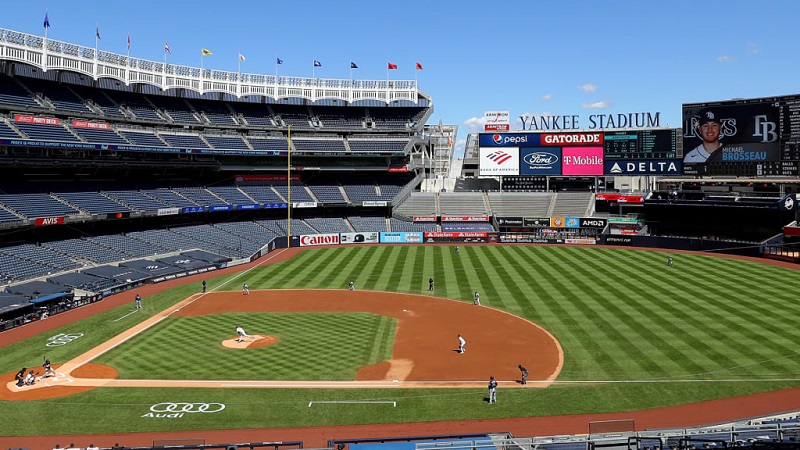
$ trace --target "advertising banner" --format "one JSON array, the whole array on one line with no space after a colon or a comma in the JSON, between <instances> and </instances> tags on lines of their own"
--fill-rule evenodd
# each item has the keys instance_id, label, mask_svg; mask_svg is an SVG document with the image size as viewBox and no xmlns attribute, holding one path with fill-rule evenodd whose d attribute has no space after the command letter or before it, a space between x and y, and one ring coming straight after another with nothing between
<instances>
[{"instance_id":1,"label":"advertising banner","mask_svg":"<svg viewBox=\"0 0 800 450\"><path fill-rule=\"evenodd\" d=\"M600 176L604 174L603 157L603 147L566 147L562 149L563 160L562 169L562 175L591 176Z\"/></svg>"},{"instance_id":2,"label":"advertising banner","mask_svg":"<svg viewBox=\"0 0 800 450\"><path fill-rule=\"evenodd\" d=\"M519 227L523 226L523 217L498 217L497 222L498 226L505 227Z\"/></svg>"},{"instance_id":3,"label":"advertising banner","mask_svg":"<svg viewBox=\"0 0 800 450\"><path fill-rule=\"evenodd\" d=\"M55 225L59 225L64 224L65 218L64 216L58 216L54 217L44 217L36 218L34 225L37 227Z\"/></svg>"},{"instance_id":4,"label":"advertising banner","mask_svg":"<svg viewBox=\"0 0 800 450\"><path fill-rule=\"evenodd\" d=\"M577 218L565 218L564 227L567 228L579 228L580 226L580 220Z\"/></svg>"},{"instance_id":5,"label":"advertising banner","mask_svg":"<svg viewBox=\"0 0 800 450\"><path fill-rule=\"evenodd\" d=\"M387 201L363 201L361 206L368 207L383 207L387 206Z\"/></svg>"},{"instance_id":6,"label":"advertising banner","mask_svg":"<svg viewBox=\"0 0 800 450\"><path fill-rule=\"evenodd\" d=\"M607 224L607 220L604 218L580 218L580 228L589 228L604 229Z\"/></svg>"},{"instance_id":7,"label":"advertising banner","mask_svg":"<svg viewBox=\"0 0 800 450\"><path fill-rule=\"evenodd\" d=\"M554 217L550 218L550 227L555 228L564 228L565 226L565 218L563 217Z\"/></svg>"},{"instance_id":8,"label":"advertising banner","mask_svg":"<svg viewBox=\"0 0 800 450\"><path fill-rule=\"evenodd\" d=\"M523 226L528 227L549 227L551 224L551 218L529 218L525 217L527 218L523 218Z\"/></svg>"},{"instance_id":9,"label":"advertising banner","mask_svg":"<svg viewBox=\"0 0 800 450\"><path fill-rule=\"evenodd\" d=\"M180 213L181 212L180 208L162 208L157 210L157 216L161 216L176 215Z\"/></svg>"},{"instance_id":10,"label":"advertising banner","mask_svg":"<svg viewBox=\"0 0 800 450\"><path fill-rule=\"evenodd\" d=\"M105 130L110 130L110 124L103 122L92 122L84 120L79 120L75 119L71 121L74 128L98 129Z\"/></svg>"},{"instance_id":11,"label":"advertising banner","mask_svg":"<svg viewBox=\"0 0 800 450\"><path fill-rule=\"evenodd\" d=\"M412 222L436 222L437 219L436 216L414 216L412 220L414 221Z\"/></svg>"},{"instance_id":12,"label":"advertising banner","mask_svg":"<svg viewBox=\"0 0 800 450\"><path fill-rule=\"evenodd\" d=\"M633 236L611 235L607 235L604 242L608 245L629 246L633 245Z\"/></svg>"},{"instance_id":13,"label":"advertising banner","mask_svg":"<svg viewBox=\"0 0 800 450\"><path fill-rule=\"evenodd\" d=\"M381 232L379 236L381 243L423 243L423 236L421 232Z\"/></svg>"},{"instance_id":14,"label":"advertising banner","mask_svg":"<svg viewBox=\"0 0 800 450\"><path fill-rule=\"evenodd\" d=\"M56 126L60 124L59 118L49 117L44 117L27 115L17 114L13 117L15 122L25 123L29 123L41 125L47 125Z\"/></svg>"},{"instance_id":15,"label":"advertising banner","mask_svg":"<svg viewBox=\"0 0 800 450\"><path fill-rule=\"evenodd\" d=\"M485 127L484 125L485 131L508 131L510 128L510 111L485 111L484 113Z\"/></svg>"},{"instance_id":16,"label":"advertising banner","mask_svg":"<svg viewBox=\"0 0 800 450\"><path fill-rule=\"evenodd\" d=\"M233 210L233 205L218 205L216 206L210 206L209 208L209 212L229 211Z\"/></svg>"},{"instance_id":17,"label":"advertising banner","mask_svg":"<svg viewBox=\"0 0 800 450\"><path fill-rule=\"evenodd\" d=\"M441 221L444 222L488 222L490 217L486 216L441 216Z\"/></svg>"},{"instance_id":18,"label":"advertising banner","mask_svg":"<svg viewBox=\"0 0 800 450\"><path fill-rule=\"evenodd\" d=\"M605 160L605 168L604 173L607 175L682 175L683 161L679 159L651 159L649 160Z\"/></svg>"},{"instance_id":19,"label":"advertising banner","mask_svg":"<svg viewBox=\"0 0 800 450\"><path fill-rule=\"evenodd\" d=\"M251 210L260 209L261 205L259 204L243 204L239 205L236 205L236 209L239 210Z\"/></svg>"},{"instance_id":20,"label":"advertising banner","mask_svg":"<svg viewBox=\"0 0 800 450\"><path fill-rule=\"evenodd\" d=\"M307 246L330 245L338 245L340 242L340 237L338 233L330 233L326 234L301 235L299 241L300 246Z\"/></svg>"},{"instance_id":21,"label":"advertising banner","mask_svg":"<svg viewBox=\"0 0 800 450\"><path fill-rule=\"evenodd\" d=\"M520 155L521 161L520 170L520 174L525 175L561 175L562 153L561 148L541 147L526 147L520 149Z\"/></svg>"},{"instance_id":22,"label":"advertising banner","mask_svg":"<svg viewBox=\"0 0 800 450\"><path fill-rule=\"evenodd\" d=\"M349 244L356 243L354 244L369 243L379 243L379 232L362 232L360 233L340 233L340 244Z\"/></svg>"},{"instance_id":23,"label":"advertising banner","mask_svg":"<svg viewBox=\"0 0 800 450\"><path fill-rule=\"evenodd\" d=\"M241 174L235 176L234 179L236 183L283 183L287 183L287 175L259 175ZM291 175L291 181L300 181L301 179L300 175Z\"/></svg>"},{"instance_id":24,"label":"advertising banner","mask_svg":"<svg viewBox=\"0 0 800 450\"><path fill-rule=\"evenodd\" d=\"M315 208L317 207L317 203L315 202L293 202L292 205L293 208Z\"/></svg>"},{"instance_id":25,"label":"advertising banner","mask_svg":"<svg viewBox=\"0 0 800 450\"><path fill-rule=\"evenodd\" d=\"M513 147L506 147L501 149L495 148L482 148L479 149L480 154L479 175L519 175L519 148Z\"/></svg>"}]
</instances>

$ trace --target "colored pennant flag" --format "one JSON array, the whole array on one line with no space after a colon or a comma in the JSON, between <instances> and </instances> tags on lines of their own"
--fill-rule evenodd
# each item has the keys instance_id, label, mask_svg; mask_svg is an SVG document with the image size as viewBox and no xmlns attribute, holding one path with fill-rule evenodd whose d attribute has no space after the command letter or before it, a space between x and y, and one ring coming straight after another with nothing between
<instances>
[{"instance_id":1,"label":"colored pennant flag","mask_svg":"<svg viewBox=\"0 0 800 450\"><path fill-rule=\"evenodd\" d=\"M316 60L313 61L313 66L316 67L321 67L321 65L322 65L320 61Z\"/></svg>"},{"instance_id":2,"label":"colored pennant flag","mask_svg":"<svg viewBox=\"0 0 800 450\"><path fill-rule=\"evenodd\" d=\"M209 50L205 48L202 48L201 51L201 55L203 56L207 56L212 54L213 53Z\"/></svg>"},{"instance_id":3,"label":"colored pennant flag","mask_svg":"<svg viewBox=\"0 0 800 450\"><path fill-rule=\"evenodd\" d=\"M101 39L99 31L99 27L96 27L96 37L98 40Z\"/></svg>"},{"instance_id":4,"label":"colored pennant flag","mask_svg":"<svg viewBox=\"0 0 800 450\"><path fill-rule=\"evenodd\" d=\"M46 10L46 12L43 23L44 28L46 29L50 27L49 16L48 18L48 13Z\"/></svg>"},{"instance_id":5,"label":"colored pennant flag","mask_svg":"<svg viewBox=\"0 0 800 450\"><path fill-rule=\"evenodd\" d=\"M241 53L239 53L239 61L244 62L246 60L245 56Z\"/></svg>"},{"instance_id":6,"label":"colored pennant flag","mask_svg":"<svg viewBox=\"0 0 800 450\"><path fill-rule=\"evenodd\" d=\"M279 58L276 59L276 64L281 65L279 64L283 64L283 60Z\"/></svg>"},{"instance_id":7,"label":"colored pennant flag","mask_svg":"<svg viewBox=\"0 0 800 450\"><path fill-rule=\"evenodd\" d=\"M388 69L390 70L394 70L398 68L398 66L397 65L390 62L388 64Z\"/></svg>"},{"instance_id":8,"label":"colored pennant flag","mask_svg":"<svg viewBox=\"0 0 800 450\"><path fill-rule=\"evenodd\" d=\"M171 51L167 41L165 41L165 52L170 54L171 56Z\"/></svg>"},{"instance_id":9,"label":"colored pennant flag","mask_svg":"<svg viewBox=\"0 0 800 450\"><path fill-rule=\"evenodd\" d=\"M129 33L127 36L127 49L130 50L131 43L131 39Z\"/></svg>"},{"instance_id":10,"label":"colored pennant flag","mask_svg":"<svg viewBox=\"0 0 800 450\"><path fill-rule=\"evenodd\" d=\"M358 67L356 63L352 62L350 64L350 68L353 69L357 69Z\"/></svg>"},{"instance_id":11,"label":"colored pennant flag","mask_svg":"<svg viewBox=\"0 0 800 450\"><path fill-rule=\"evenodd\" d=\"M416 65L416 70L423 70L423 65L421 63L417 62Z\"/></svg>"}]
</instances>

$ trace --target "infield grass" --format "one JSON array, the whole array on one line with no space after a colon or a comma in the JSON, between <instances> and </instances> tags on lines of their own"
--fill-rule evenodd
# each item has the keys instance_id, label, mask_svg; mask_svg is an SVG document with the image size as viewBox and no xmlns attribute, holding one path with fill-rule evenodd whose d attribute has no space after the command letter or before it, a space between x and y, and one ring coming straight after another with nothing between
<instances>
[{"instance_id":1,"label":"infield grass","mask_svg":"<svg viewBox=\"0 0 800 450\"><path fill-rule=\"evenodd\" d=\"M577 384L557 384L547 389L500 389L497 407L483 407L484 389L343 390L227 389L157 389L101 388L79 395L54 400L30 402L0 402L0 432L7 435L85 433L377 423L511 417L637 410L800 386L800 369L798 313L799 313L800 272L754 262L692 254L673 254L674 267L666 267L667 252L601 248L503 245L499 246L461 246L460 255L447 246L364 246L307 250L293 259L240 274L208 279L208 289L236 290L246 281L252 289L308 288L345 288L352 278L356 288L427 295L427 278L436 279L435 295L470 302L477 289L484 305L508 311L543 326L561 342L566 358L558 381L588 382ZM198 291L199 286L183 286L145 298L145 311L117 320L132 309L127 305L49 333L0 349L0 364L9 372L39 364L44 353L54 362L63 362L99 344L144 318ZM223 413L164 420L142 418L152 404L164 401L222 402L228 405ZM137 362L153 353L149 333L105 356L105 362L126 373L137 373ZM321 405L307 408L308 400L387 399L398 401L396 409L385 405ZM43 346L48 336L62 332L82 332L84 336L68 345L52 349ZM203 363L191 363L193 370L221 373L218 358L207 355ZM314 376L303 361L292 359L284 370L296 369L296 379ZM194 318L177 318L152 332L168 332L170 327L192 326ZM373 325L365 340L386 338L385 325ZM181 341L167 356L173 359L187 343ZM387 357L378 350L373 356L357 356L369 361ZM271 312L253 320L276 320ZM333 379L334 375L325 373L318 379ZM224 321L224 333L233 335ZM325 318L315 326L325 328Z\"/></svg>"}]
</instances>

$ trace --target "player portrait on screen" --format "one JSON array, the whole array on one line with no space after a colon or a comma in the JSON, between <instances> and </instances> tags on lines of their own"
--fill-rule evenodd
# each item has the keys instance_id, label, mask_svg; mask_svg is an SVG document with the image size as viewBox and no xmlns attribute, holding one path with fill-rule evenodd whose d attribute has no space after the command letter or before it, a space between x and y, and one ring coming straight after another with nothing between
<instances>
[{"instance_id":1,"label":"player portrait on screen","mask_svg":"<svg viewBox=\"0 0 800 450\"><path fill-rule=\"evenodd\" d=\"M780 160L779 143L779 113L777 107L768 102L715 105L684 109L684 165L701 165L711 163L731 163L776 161Z\"/></svg>"},{"instance_id":2,"label":"player portrait on screen","mask_svg":"<svg viewBox=\"0 0 800 450\"><path fill-rule=\"evenodd\" d=\"M720 140L722 127L722 123L716 112L710 109L705 109L699 115L697 130L697 134L701 142L684 156L684 163L705 163L712 154L718 150L722 145Z\"/></svg>"}]
</instances>

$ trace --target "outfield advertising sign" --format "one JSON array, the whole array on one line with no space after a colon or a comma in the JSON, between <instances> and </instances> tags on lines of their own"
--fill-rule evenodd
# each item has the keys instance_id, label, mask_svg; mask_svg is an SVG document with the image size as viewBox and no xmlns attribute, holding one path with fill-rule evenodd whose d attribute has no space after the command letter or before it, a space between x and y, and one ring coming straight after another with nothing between
<instances>
[{"instance_id":1,"label":"outfield advertising sign","mask_svg":"<svg viewBox=\"0 0 800 450\"><path fill-rule=\"evenodd\" d=\"M380 232L379 238L381 243L423 243L423 237L422 232Z\"/></svg>"},{"instance_id":2,"label":"outfield advertising sign","mask_svg":"<svg viewBox=\"0 0 800 450\"><path fill-rule=\"evenodd\" d=\"M379 232L362 232L360 233L340 233L340 244L354 244L375 243L379 242Z\"/></svg>"},{"instance_id":3,"label":"outfield advertising sign","mask_svg":"<svg viewBox=\"0 0 800 450\"><path fill-rule=\"evenodd\" d=\"M340 242L340 237L338 233L329 233L327 234L303 235L300 236L299 243L300 246L308 246L331 245L338 245Z\"/></svg>"}]
</instances>

